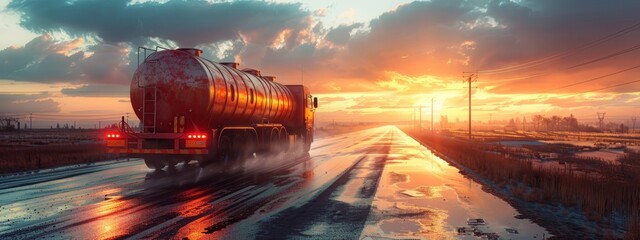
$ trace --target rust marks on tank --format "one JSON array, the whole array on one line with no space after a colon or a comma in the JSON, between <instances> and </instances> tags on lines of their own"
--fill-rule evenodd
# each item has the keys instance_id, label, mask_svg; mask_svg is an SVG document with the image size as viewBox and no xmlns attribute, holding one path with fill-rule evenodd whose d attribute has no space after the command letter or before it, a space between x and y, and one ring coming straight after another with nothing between
<instances>
[{"instance_id":1,"label":"rust marks on tank","mask_svg":"<svg viewBox=\"0 0 640 240\"><path fill-rule=\"evenodd\" d=\"M227 124L248 124L256 122L282 122L292 115L294 98L289 89L278 83L261 77L260 72L254 69L237 70L238 63L215 63L195 55L188 50L167 50L158 52L151 55L139 66L134 75L131 85L131 103L134 109L142 109L144 90L150 92L149 88L157 88L157 109L162 109L156 118L159 132L173 132L172 122L175 116L185 116L187 122L196 124L200 126L217 126ZM142 111L136 111L137 117L142 118Z\"/></svg>"}]
</instances>

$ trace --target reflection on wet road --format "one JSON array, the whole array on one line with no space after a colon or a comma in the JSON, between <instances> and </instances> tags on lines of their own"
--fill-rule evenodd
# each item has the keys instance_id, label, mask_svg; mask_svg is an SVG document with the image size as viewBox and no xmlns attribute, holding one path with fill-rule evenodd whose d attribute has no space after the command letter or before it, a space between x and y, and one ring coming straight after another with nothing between
<instances>
[{"instance_id":1,"label":"reflection on wet road","mask_svg":"<svg viewBox=\"0 0 640 240\"><path fill-rule=\"evenodd\" d=\"M457 234L456 226L466 226L467 218L483 218L487 223L482 229L511 239L541 237L544 229L525 220L514 218L516 211L503 201L483 192L478 185L462 177L455 168L449 166L395 127L382 127L319 139L315 142L309 155L300 157L274 156L267 159L253 159L223 170L218 166L200 168L194 163L165 171L150 171L141 160L117 161L54 169L35 173L0 177L0 238L69 238L92 239L117 238L180 238L197 239L298 238L311 237L348 239L390 237L466 237ZM505 228L518 229L518 234L506 233Z\"/></svg>"}]
</instances>

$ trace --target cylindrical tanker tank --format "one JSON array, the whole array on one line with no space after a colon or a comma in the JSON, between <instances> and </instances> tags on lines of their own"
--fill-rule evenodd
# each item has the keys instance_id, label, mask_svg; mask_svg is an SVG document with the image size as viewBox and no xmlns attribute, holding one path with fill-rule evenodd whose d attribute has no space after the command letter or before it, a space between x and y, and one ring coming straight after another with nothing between
<instances>
[{"instance_id":1,"label":"cylindrical tanker tank","mask_svg":"<svg viewBox=\"0 0 640 240\"><path fill-rule=\"evenodd\" d=\"M177 119L184 119L184 127L200 130L222 126L245 125L253 123L282 122L291 117L294 106L293 96L289 89L281 84L263 78L254 70L243 71L223 64L215 63L199 56L199 50L194 49L163 50L152 54L137 68L133 78L130 91L131 103L138 118L144 121L144 132L152 132L165 133L176 132Z\"/></svg>"}]
</instances>

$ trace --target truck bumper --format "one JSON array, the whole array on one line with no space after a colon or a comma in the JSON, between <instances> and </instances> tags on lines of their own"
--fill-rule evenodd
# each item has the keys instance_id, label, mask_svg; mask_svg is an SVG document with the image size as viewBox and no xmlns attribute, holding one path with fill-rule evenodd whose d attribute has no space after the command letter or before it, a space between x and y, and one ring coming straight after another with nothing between
<instances>
[{"instance_id":1,"label":"truck bumper","mask_svg":"<svg viewBox=\"0 0 640 240\"><path fill-rule=\"evenodd\" d=\"M108 153L129 154L174 154L197 155L203 155L208 154L208 149L135 149L129 148L131 149L119 148L108 148L107 151Z\"/></svg>"}]
</instances>

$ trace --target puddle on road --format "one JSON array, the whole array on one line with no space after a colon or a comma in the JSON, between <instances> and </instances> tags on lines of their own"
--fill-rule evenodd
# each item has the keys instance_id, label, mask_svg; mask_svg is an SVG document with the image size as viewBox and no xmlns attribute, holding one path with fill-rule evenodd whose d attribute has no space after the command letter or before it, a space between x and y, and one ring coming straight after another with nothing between
<instances>
[{"instance_id":1,"label":"puddle on road","mask_svg":"<svg viewBox=\"0 0 640 240\"><path fill-rule=\"evenodd\" d=\"M400 145L392 145L390 153L396 156L392 164L386 164L367 224L362 232L361 239L402 238L449 239L453 238L476 239L473 233L462 235L458 234L458 227L464 227L471 231L475 230L485 233L494 233L502 239L542 239L542 236L550 236L546 230L527 219L516 219L517 211L506 202L482 190L482 186L460 174L458 169L451 166L445 161L434 155L427 149L397 129L393 143ZM467 221L473 218L481 218L487 223L482 225L470 226ZM517 229L517 233L512 232Z\"/></svg>"},{"instance_id":2,"label":"puddle on road","mask_svg":"<svg viewBox=\"0 0 640 240\"><path fill-rule=\"evenodd\" d=\"M395 234L402 233L402 234L419 232L422 228L421 224L417 221L413 220L399 219L394 219L390 220L384 220L380 225L381 230L386 233Z\"/></svg>"},{"instance_id":3,"label":"puddle on road","mask_svg":"<svg viewBox=\"0 0 640 240\"><path fill-rule=\"evenodd\" d=\"M304 231L303 231L300 233L306 236L321 236L328 230L329 226L328 224L324 223L319 223L312 226L308 229Z\"/></svg>"}]
</instances>

